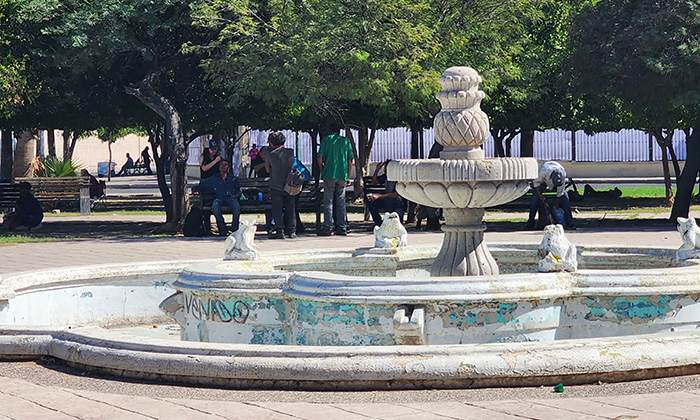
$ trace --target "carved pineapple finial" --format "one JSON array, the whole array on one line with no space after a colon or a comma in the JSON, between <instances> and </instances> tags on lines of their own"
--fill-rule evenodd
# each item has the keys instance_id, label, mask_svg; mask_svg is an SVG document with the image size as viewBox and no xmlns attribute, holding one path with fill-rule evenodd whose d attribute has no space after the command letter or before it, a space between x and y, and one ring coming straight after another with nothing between
<instances>
[{"instance_id":1,"label":"carved pineapple finial","mask_svg":"<svg viewBox=\"0 0 700 420\"><path fill-rule=\"evenodd\" d=\"M487 115L480 108L480 102L485 97L485 93L477 88L482 80L481 76L473 69L469 67L451 67L444 72L439 80L443 90L436 95L442 106L442 110L435 116L434 123L436 141L445 147L441 154L441 159L484 159L484 153L481 146L487 139L489 135L489 123Z\"/></svg>"}]
</instances>

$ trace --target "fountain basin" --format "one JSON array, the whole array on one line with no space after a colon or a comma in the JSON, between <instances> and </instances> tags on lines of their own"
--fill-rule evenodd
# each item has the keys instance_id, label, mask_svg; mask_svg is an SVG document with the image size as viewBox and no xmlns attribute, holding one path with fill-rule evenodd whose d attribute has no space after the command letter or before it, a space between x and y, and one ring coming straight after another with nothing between
<instances>
[{"instance_id":1,"label":"fountain basin","mask_svg":"<svg viewBox=\"0 0 700 420\"><path fill-rule=\"evenodd\" d=\"M151 263L60 269L6 276L0 286L0 358L31 358L50 356L80 368L122 376L236 387L282 387L313 389L379 389L529 385L625 380L694 373L700 361L698 316L694 308L700 286L696 261L674 267L670 261L673 249L580 246L582 273L546 275L547 280L527 290L507 273L502 287L489 286L490 278L481 278L460 287L456 278L449 278L441 291L431 292L426 279L409 289L390 273L419 274L437 251L436 247L418 247L395 251L345 250L332 253L345 261L370 259L382 262L374 265L381 278L372 291L371 281L361 282L364 287L352 287L358 265L338 262L319 253L269 254L261 263L208 261L203 265L213 267L222 264L253 268L246 276L269 274L285 278L282 283L268 282L263 288L293 294L302 302L320 288L333 291L327 301L333 304L351 299L373 304L367 293L391 300L402 294L427 298L411 302L432 305L441 300L440 294L457 296L457 305L464 305L469 297L500 300L520 294L539 301L556 300L563 294L589 308L607 308L591 311L598 319L576 317L577 305L562 307L553 341L511 341L498 339L499 330L515 323L487 324L480 327L493 332L490 343L411 345L335 346L265 345L179 341L135 334L131 330L104 328L146 322L147 329L164 320L156 305L175 290L170 287L180 282L179 292L196 291L198 287L228 284L220 290L231 291L237 281L240 289L250 291L256 281L244 281L212 272L197 284L191 274L193 262ZM508 272L535 267L534 246L494 246L496 256ZM299 268L336 266L337 272L321 276L309 271L295 273L282 270L282 266ZM591 328L570 327L567 322L588 322ZM71 301L58 305L55 296L74 296ZM110 296L114 304L109 310L103 306ZM124 289L109 296L101 292Z\"/></svg>"}]
</instances>

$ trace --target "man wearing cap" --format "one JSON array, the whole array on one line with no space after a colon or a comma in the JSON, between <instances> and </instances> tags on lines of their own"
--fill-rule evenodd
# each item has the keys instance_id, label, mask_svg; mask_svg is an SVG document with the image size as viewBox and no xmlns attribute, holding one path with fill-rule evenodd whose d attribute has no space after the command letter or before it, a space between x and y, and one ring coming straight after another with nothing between
<instances>
[{"instance_id":1,"label":"man wearing cap","mask_svg":"<svg viewBox=\"0 0 700 420\"><path fill-rule=\"evenodd\" d=\"M526 227L527 231L535 228L535 216L541 203L545 202L545 198L542 193L548 190L552 191L556 190L556 207L561 208L564 214L564 220L568 229L575 230L576 228L573 220L569 198L565 188L566 171L559 163L552 161L548 161L543 164L538 173L538 177L533 182L533 186L534 190L531 201L528 221Z\"/></svg>"},{"instance_id":2,"label":"man wearing cap","mask_svg":"<svg viewBox=\"0 0 700 420\"><path fill-rule=\"evenodd\" d=\"M208 148L205 148L202 154L199 158L200 174L200 179L203 180L211 177L219 173L219 166L222 160L219 151L219 146L216 140L213 139L209 141Z\"/></svg>"}]
</instances>

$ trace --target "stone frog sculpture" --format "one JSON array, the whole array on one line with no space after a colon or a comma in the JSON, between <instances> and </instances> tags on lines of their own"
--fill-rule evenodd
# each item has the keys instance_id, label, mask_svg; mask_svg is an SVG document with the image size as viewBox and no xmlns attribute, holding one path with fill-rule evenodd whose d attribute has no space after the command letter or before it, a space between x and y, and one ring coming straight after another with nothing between
<instances>
[{"instance_id":1,"label":"stone frog sculpture","mask_svg":"<svg viewBox=\"0 0 700 420\"><path fill-rule=\"evenodd\" d=\"M374 227L375 245L376 248L384 248L403 247L407 246L407 232L404 226L402 225L396 212L384 214L382 225Z\"/></svg>"},{"instance_id":2,"label":"stone frog sculpture","mask_svg":"<svg viewBox=\"0 0 700 420\"><path fill-rule=\"evenodd\" d=\"M692 217L687 218L679 217L677 219L677 228L681 236L683 243L676 253L675 257L676 261L684 260L697 257L700 253L700 229L697 225L695 219Z\"/></svg>"},{"instance_id":3,"label":"stone frog sculpture","mask_svg":"<svg viewBox=\"0 0 700 420\"><path fill-rule=\"evenodd\" d=\"M253 260L259 258L260 255L254 244L254 238L257 227L254 221L241 221L238 230L229 235L225 241L225 249L224 260Z\"/></svg>"},{"instance_id":4,"label":"stone frog sculpture","mask_svg":"<svg viewBox=\"0 0 700 420\"><path fill-rule=\"evenodd\" d=\"M544 228L544 237L538 248L538 256L540 259L538 266L538 271L543 272L549 272L566 271L573 272L577 270L577 256L576 247L569 242L564 234L564 229L562 225L549 225Z\"/></svg>"}]
</instances>

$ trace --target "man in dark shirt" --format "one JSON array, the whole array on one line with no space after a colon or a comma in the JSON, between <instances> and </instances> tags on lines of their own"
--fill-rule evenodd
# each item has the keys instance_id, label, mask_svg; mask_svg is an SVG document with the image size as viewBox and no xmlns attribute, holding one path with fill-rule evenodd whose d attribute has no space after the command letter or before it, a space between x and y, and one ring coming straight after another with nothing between
<instances>
[{"instance_id":1,"label":"man in dark shirt","mask_svg":"<svg viewBox=\"0 0 700 420\"><path fill-rule=\"evenodd\" d=\"M259 151L255 158L251 159L251 171L255 173L255 178L265 178L269 176L268 170L266 166L266 161L268 157L269 150L269 146L263 146Z\"/></svg>"},{"instance_id":2,"label":"man in dark shirt","mask_svg":"<svg viewBox=\"0 0 700 420\"><path fill-rule=\"evenodd\" d=\"M399 216L399 220L403 221L403 215L405 211L405 205L402 199L396 191L396 181L387 181L386 173L382 174L378 176L379 171L384 168L386 172L386 167L391 160L386 161L378 164L372 179L372 184L379 185L385 183L385 193L381 194L367 194L368 201L367 206L373 219L375 225L380 226L383 220L379 212L379 208L383 208L385 212L396 212Z\"/></svg>"},{"instance_id":3,"label":"man in dark shirt","mask_svg":"<svg viewBox=\"0 0 700 420\"><path fill-rule=\"evenodd\" d=\"M116 176L122 176L122 174L125 174L125 171L134 167L134 163L129 153L126 153L126 161L125 163L117 174Z\"/></svg>"},{"instance_id":4,"label":"man in dark shirt","mask_svg":"<svg viewBox=\"0 0 700 420\"><path fill-rule=\"evenodd\" d=\"M286 140L285 136L280 132L273 132L268 137L269 150L265 164L270 173L270 178L269 182L272 205L272 215L275 225L275 231L269 235L269 239L284 239L285 235L290 238L296 238L296 223L295 196L291 195L284 190L287 178L291 171L294 161L294 151L289 148L285 148L284 144Z\"/></svg>"},{"instance_id":5,"label":"man in dark shirt","mask_svg":"<svg viewBox=\"0 0 700 420\"><path fill-rule=\"evenodd\" d=\"M219 235L226 236L228 232L224 218L221 209L222 206L228 206L232 211L233 215L231 227L231 232L237 231L239 227L240 213L240 205L238 201L241 191L238 181L233 175L229 173L230 165L228 161L222 160L219 166L219 173L203 181L200 186L204 188L210 189L215 193L215 198L212 204L212 208L217 224Z\"/></svg>"},{"instance_id":6,"label":"man in dark shirt","mask_svg":"<svg viewBox=\"0 0 700 420\"><path fill-rule=\"evenodd\" d=\"M202 154L199 158L200 172L200 179L203 180L211 177L219 173L219 164L223 161L219 152L219 146L217 141L213 139L209 141L209 148L205 148Z\"/></svg>"},{"instance_id":7,"label":"man in dark shirt","mask_svg":"<svg viewBox=\"0 0 700 420\"><path fill-rule=\"evenodd\" d=\"M18 200L15 205L15 211L7 215L4 220L3 227L8 230L13 230L19 227L24 227L28 230L37 229L41 227L41 223L43 219L43 212L39 202L31 193L31 184L22 181L19 185L19 191L20 195Z\"/></svg>"}]
</instances>

